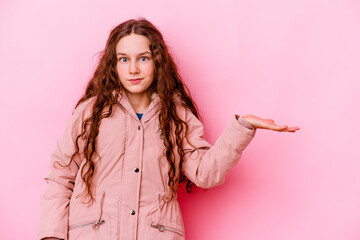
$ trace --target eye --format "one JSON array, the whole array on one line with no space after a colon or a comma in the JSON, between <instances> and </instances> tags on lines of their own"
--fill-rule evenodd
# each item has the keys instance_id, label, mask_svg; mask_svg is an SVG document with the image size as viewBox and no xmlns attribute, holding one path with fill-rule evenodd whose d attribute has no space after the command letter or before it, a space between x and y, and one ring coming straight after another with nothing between
<instances>
[{"instance_id":1,"label":"eye","mask_svg":"<svg viewBox=\"0 0 360 240\"><path fill-rule=\"evenodd\" d=\"M148 57L142 56L144 57L140 57L140 61L145 61L149 59Z\"/></svg>"},{"instance_id":2,"label":"eye","mask_svg":"<svg viewBox=\"0 0 360 240\"><path fill-rule=\"evenodd\" d=\"M120 60L118 61L123 62L127 62L127 58L126 57L122 57L118 59Z\"/></svg>"}]
</instances>

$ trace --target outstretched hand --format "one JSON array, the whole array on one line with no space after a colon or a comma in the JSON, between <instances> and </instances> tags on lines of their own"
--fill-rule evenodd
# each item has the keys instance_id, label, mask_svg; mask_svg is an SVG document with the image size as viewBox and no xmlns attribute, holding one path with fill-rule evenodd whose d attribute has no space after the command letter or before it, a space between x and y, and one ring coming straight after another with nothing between
<instances>
[{"instance_id":1,"label":"outstretched hand","mask_svg":"<svg viewBox=\"0 0 360 240\"><path fill-rule=\"evenodd\" d=\"M253 115L247 115L242 117L244 119L251 125L255 128L265 129L277 131L282 132L294 132L300 129L298 126L292 127L290 127L286 125L276 125L272 119L263 119Z\"/></svg>"}]
</instances>

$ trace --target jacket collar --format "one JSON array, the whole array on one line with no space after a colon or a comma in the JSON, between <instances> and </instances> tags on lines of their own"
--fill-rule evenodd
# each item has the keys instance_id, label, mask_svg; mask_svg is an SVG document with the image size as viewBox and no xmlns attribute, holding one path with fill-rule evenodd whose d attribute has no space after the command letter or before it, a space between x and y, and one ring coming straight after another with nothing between
<instances>
[{"instance_id":1,"label":"jacket collar","mask_svg":"<svg viewBox=\"0 0 360 240\"><path fill-rule=\"evenodd\" d=\"M152 92L151 100L150 104L147 109L143 114L142 121L145 122L154 115L160 110L160 98L156 92ZM128 113L138 120L138 118L124 90L122 88L119 93L119 95L117 101L122 107L126 109ZM112 93L115 97L116 92L114 89Z\"/></svg>"}]
</instances>

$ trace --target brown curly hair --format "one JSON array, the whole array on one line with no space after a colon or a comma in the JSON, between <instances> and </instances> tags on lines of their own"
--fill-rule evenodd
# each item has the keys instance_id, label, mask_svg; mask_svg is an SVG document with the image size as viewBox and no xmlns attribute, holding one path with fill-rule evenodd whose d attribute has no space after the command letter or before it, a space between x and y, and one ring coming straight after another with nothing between
<instances>
[{"instance_id":1,"label":"brown curly hair","mask_svg":"<svg viewBox=\"0 0 360 240\"><path fill-rule=\"evenodd\" d=\"M177 67L172 57L169 52L162 35L158 29L146 19L142 18L138 19L132 19L124 22L114 28L109 35L105 48L102 52L100 61L94 73L87 86L85 93L78 102L75 108L81 103L95 96L95 99L90 116L82 122L82 132L76 137L76 151L72 156L69 163L64 166L56 162L63 167L68 167L79 152L79 147L78 142L80 138L84 140L84 147L83 152L85 159L85 163L81 171L81 177L85 183L85 189L80 195L89 197L88 203L92 204L94 200L92 193L92 178L94 174L95 165L92 159L94 152L96 155L96 139L98 135L101 119L111 116L113 110L113 106L117 103L119 95L123 87L120 82L116 67L117 62L116 53L116 45L121 38L133 33L145 36L149 38L154 67L154 80L152 84L149 88L150 92L156 92L160 98L161 106L159 113L159 123L165 148L164 153L170 166L168 173L169 180L168 184L172 191L171 198L167 201L171 201L176 194L178 184L187 181L187 191L189 192L196 186L182 174L182 165L185 153L182 147L182 143L185 137L187 141L187 124L177 116L174 95L178 95L183 106L192 112L195 116L199 118L197 106L191 97L189 91L178 72ZM175 148L180 156L179 166L175 166ZM172 133L175 133L175 139L171 138Z\"/></svg>"}]
</instances>

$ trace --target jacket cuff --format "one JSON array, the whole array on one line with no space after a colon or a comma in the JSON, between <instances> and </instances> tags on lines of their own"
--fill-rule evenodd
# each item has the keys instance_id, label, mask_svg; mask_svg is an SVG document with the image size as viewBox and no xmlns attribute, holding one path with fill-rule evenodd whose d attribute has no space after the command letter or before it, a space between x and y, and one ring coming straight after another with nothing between
<instances>
[{"instance_id":1,"label":"jacket cuff","mask_svg":"<svg viewBox=\"0 0 360 240\"><path fill-rule=\"evenodd\" d=\"M238 122L243 126L249 129L254 130L255 130L255 128L243 118L241 116L236 114L235 117Z\"/></svg>"},{"instance_id":2,"label":"jacket cuff","mask_svg":"<svg viewBox=\"0 0 360 240\"><path fill-rule=\"evenodd\" d=\"M38 240L42 240L43 238L52 237L58 238L62 240L67 240L67 236L64 235L64 233L52 231L53 232L45 232L38 234Z\"/></svg>"}]
</instances>

